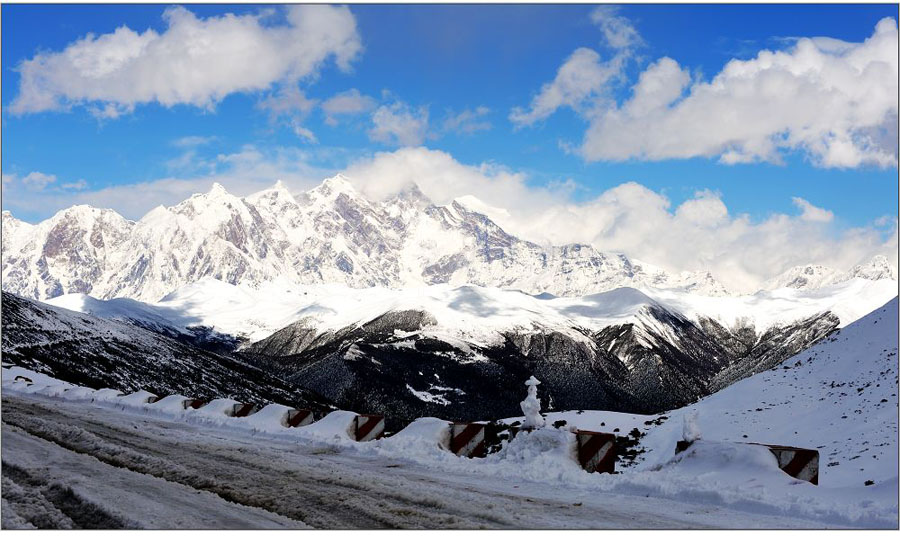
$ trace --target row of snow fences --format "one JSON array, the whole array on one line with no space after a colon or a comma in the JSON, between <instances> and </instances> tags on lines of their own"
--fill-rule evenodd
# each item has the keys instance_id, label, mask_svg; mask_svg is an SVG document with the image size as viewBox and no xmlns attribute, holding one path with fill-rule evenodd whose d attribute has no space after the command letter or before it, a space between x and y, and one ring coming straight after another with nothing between
<instances>
[{"instance_id":1,"label":"row of snow fences","mask_svg":"<svg viewBox=\"0 0 900 554\"><path fill-rule=\"evenodd\" d=\"M354 439L359 442L365 442L378 439L383 437L385 433L385 419L383 415L367 414L359 414L354 419Z\"/></svg>"},{"instance_id":2,"label":"row of snow fences","mask_svg":"<svg viewBox=\"0 0 900 554\"><path fill-rule=\"evenodd\" d=\"M795 479L806 481L818 486L819 458L819 450L786 446L755 443L747 443L766 447L774 455L781 470ZM676 454L686 450L693 442L681 440L676 443Z\"/></svg>"},{"instance_id":3,"label":"row of snow fences","mask_svg":"<svg viewBox=\"0 0 900 554\"><path fill-rule=\"evenodd\" d=\"M468 422L449 423L448 449L457 456L471 458L482 458L488 455L488 445L498 442L498 427L492 424ZM576 434L578 462L587 472L599 472L614 473L616 454L614 434L577 430ZM818 452L799 449L772 446L770 448L779 460L780 467L795 476L817 484ZM354 418L353 437L358 443L379 439L385 436L385 416L374 414L359 414ZM305 426L313 423L318 418L310 409L288 409L281 424L290 428ZM259 411L262 407L256 404L236 402L226 414L231 417L247 417ZM188 398L183 401L183 409L198 409L208 404L209 400ZM518 427L507 427L504 431L508 432L508 440L512 440L518 433L529 431ZM146 398L146 404L156 403L164 397L150 394ZM31 380L25 377L16 378L29 384ZM684 441L679 441L680 449ZM812 453L813 459L806 453Z\"/></svg>"},{"instance_id":4,"label":"row of snow fences","mask_svg":"<svg viewBox=\"0 0 900 554\"><path fill-rule=\"evenodd\" d=\"M315 415L311 410L301 409L289 409L286 414L282 424L286 427L299 427L311 424L316 420ZM236 402L226 413L226 415L237 418L246 417L254 414L260 410L263 406L257 404ZM199 409L211 402L207 399L185 398L182 403L183 409ZM148 404L153 404L166 397L149 394L144 401ZM21 378L30 382L31 379Z\"/></svg>"},{"instance_id":5,"label":"row of snow fences","mask_svg":"<svg viewBox=\"0 0 900 554\"><path fill-rule=\"evenodd\" d=\"M499 427L490 424L467 422L450 423L448 450L460 457L483 458L488 454L488 447L502 438ZM582 430L575 430L578 463L588 472L615 473L616 438L614 434ZM786 446L755 443L748 443L767 447L776 458L779 468L792 477L818 485L819 459L819 450ZM383 415L361 414L354 418L353 437L356 441L363 442L380 439L385 436L385 419ZM286 427L301 427L312 423L318 418L310 409L289 409L282 423ZM227 415L234 417L245 417L256 413L262 407L256 404L236 402ZM209 400L197 399L184 399L183 408L198 409L208 404ZM505 427L502 432L511 441L518 433L529 430L518 427ZM686 451L693 442L681 440L676 443L675 454ZM163 398L152 394L147 396L146 403L151 404ZM15 380L31 384L32 380L23 376L17 376Z\"/></svg>"},{"instance_id":6,"label":"row of snow fences","mask_svg":"<svg viewBox=\"0 0 900 554\"><path fill-rule=\"evenodd\" d=\"M615 473L616 447L616 438L615 434L578 430L575 432L577 448L577 456L580 466L588 472ZM481 423L462 422L450 423L449 444L449 450L458 456L471 458L478 457L485 457L487 453L487 445L496 441L499 429L495 426ZM529 431L519 427L510 427L504 430L508 433L508 440L512 440L520 433Z\"/></svg>"}]
</instances>

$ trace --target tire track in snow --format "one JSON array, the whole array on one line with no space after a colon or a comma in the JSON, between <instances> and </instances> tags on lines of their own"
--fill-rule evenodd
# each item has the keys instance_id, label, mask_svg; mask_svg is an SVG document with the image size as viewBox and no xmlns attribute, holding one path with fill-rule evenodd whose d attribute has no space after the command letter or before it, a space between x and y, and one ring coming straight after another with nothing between
<instances>
[{"instance_id":1,"label":"tire track in snow","mask_svg":"<svg viewBox=\"0 0 900 554\"><path fill-rule=\"evenodd\" d=\"M29 523L40 529L130 529L138 528L135 524L108 512L100 506L84 498L66 485L50 481L25 469L3 461L2 465L4 498L12 507L14 511Z\"/></svg>"}]
</instances>

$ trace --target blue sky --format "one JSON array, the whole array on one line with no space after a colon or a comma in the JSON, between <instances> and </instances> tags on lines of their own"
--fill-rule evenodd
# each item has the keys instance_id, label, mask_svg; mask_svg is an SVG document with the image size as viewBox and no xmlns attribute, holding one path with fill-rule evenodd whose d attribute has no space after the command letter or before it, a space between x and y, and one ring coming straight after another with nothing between
<instances>
[{"instance_id":1,"label":"blue sky","mask_svg":"<svg viewBox=\"0 0 900 554\"><path fill-rule=\"evenodd\" d=\"M745 213L760 222L776 213L798 214L797 197L832 213L829 233L869 224L885 215L897 217L897 163L827 163L805 146L780 149L776 157L731 164L723 163L721 153L611 159L577 152L598 106L626 103L639 76L659 58L670 57L694 81L709 81L732 59L752 60L763 50L790 50L798 37L828 37L857 44L871 37L880 19L897 16L896 6L664 6L626 5L608 15L632 26L640 40L624 48L612 45L592 15L595 6L350 6L361 47L343 72L330 57L297 81L305 97L320 103L303 115L276 114L260 104L277 90L280 83L249 92L233 91L205 106L138 101L112 119L95 115L104 102L68 98L52 109L10 109L21 92L21 63L43 53L53 56L90 33L100 37L124 25L139 34L148 29L166 33L165 6L41 6L3 5L2 35L4 208L29 221L43 219L68 202L82 201L86 192L170 179L207 181L225 171L223 158L248 148L268 161L280 155L303 160L302 176L311 182L378 152L390 152L408 146L444 152L468 167L490 162L514 173L523 173L526 186L565 191L572 202L585 202L624 182L633 181L667 197L675 207L704 190L717 191L731 214ZM545 84L552 82L564 61L581 47L598 53L601 65L626 50L618 75L602 92L589 93L578 110L563 105L530 124L517 126L510 118L514 108L527 110ZM373 111L383 106L418 117L428 111L428 126L410 139L373 134ZM262 28L284 26L286 13L279 7L190 5L186 7L200 21L227 13L256 16L266 9L272 12L261 20ZM328 125L321 103L342 92L354 89L369 102L367 111L336 117L337 125ZM468 132L447 122L454 117L480 109ZM46 185L14 186L34 171L45 176ZM306 136L298 135L289 119L297 116ZM129 217L140 217L141 206L129 206ZM259 175L265 182L285 175ZM308 186L297 177L292 188ZM229 190L242 184L225 182Z\"/></svg>"}]
</instances>

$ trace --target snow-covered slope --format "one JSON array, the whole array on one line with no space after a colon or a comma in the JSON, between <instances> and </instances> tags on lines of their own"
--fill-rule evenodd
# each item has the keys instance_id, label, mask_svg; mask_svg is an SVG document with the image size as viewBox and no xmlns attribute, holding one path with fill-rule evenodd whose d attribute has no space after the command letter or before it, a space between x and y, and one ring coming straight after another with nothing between
<instances>
[{"instance_id":1,"label":"snow-covered slope","mask_svg":"<svg viewBox=\"0 0 900 554\"><path fill-rule=\"evenodd\" d=\"M243 199L232 195L216 182L206 194L196 194L173 207L157 206L137 222L127 221L111 211L76 205L37 225L28 225L3 212L3 290L38 300L70 293L88 293L97 298L126 297L153 302L178 289L208 276L228 283L256 286L282 278L297 284L340 284L355 288L380 287L401 288L444 283L516 288L527 292L577 296L627 286L674 287L709 294L725 294L725 289L706 272L673 275L648 264L634 262L624 255L600 252L588 245L541 246L509 235L485 214L497 211L468 196L445 206L436 206L413 185L387 201L374 202L361 195L345 177L338 175L307 192L293 197L281 183Z\"/></svg>"},{"instance_id":2,"label":"snow-covered slope","mask_svg":"<svg viewBox=\"0 0 900 554\"><path fill-rule=\"evenodd\" d=\"M664 414L668 418L661 422L646 416L606 412L560 413L549 416L550 422L561 419L586 429L620 429L624 432L636 427L645 434L639 446L646 450L637 460L636 469L646 468L668 460L682 434L683 415L696 412L702 440L759 442L819 449L820 455L820 484L829 487L865 487L867 481L890 486L896 491L898 470L898 303L897 298L801 353L785 361L776 369L747 378L693 404Z\"/></svg>"},{"instance_id":3,"label":"snow-covered slope","mask_svg":"<svg viewBox=\"0 0 900 554\"><path fill-rule=\"evenodd\" d=\"M826 287L811 290L787 288L758 292L752 295L724 297L713 297L683 294L673 291L657 290L652 293L654 297L694 320L711 318L728 327L743 325L753 325L759 332L776 325L800 320L818 312L830 311L840 319L840 326L844 326L869 313L898 294L898 281L889 279L871 280L854 278Z\"/></svg>"},{"instance_id":4,"label":"snow-covered slope","mask_svg":"<svg viewBox=\"0 0 900 554\"><path fill-rule=\"evenodd\" d=\"M446 449L448 421L422 417L388 438L358 444L348 434L354 413L337 411L307 426L286 429L280 421L288 407L271 405L248 417L232 418L206 410L183 409L178 394L149 405L133 402L140 393L118 398L113 390L98 391L57 382L20 368L3 368L4 436L5 471L3 525L7 527L80 527L53 506L59 497L47 483L71 489L65 515L90 514L93 525L144 527L252 527L263 521L318 527L376 527L645 528L717 527L732 528L897 528L896 488L886 484L848 489L799 482L780 471L765 447L707 440L659 466L640 471L619 464L619 474L587 473L578 466L573 435L568 429L547 428L519 435L498 452L480 460L457 457ZM30 386L20 378L34 379Z\"/></svg>"},{"instance_id":5,"label":"snow-covered slope","mask_svg":"<svg viewBox=\"0 0 900 554\"><path fill-rule=\"evenodd\" d=\"M4 292L2 296L3 359L5 364L16 364L76 384L98 388L108 387L132 390L143 389L165 394L178 392L200 398L215 396L229 396L250 401L264 401L317 406L328 405L322 398L291 384L243 360L195 347L185 341L135 325L71 311L15 296Z\"/></svg>"}]
</instances>

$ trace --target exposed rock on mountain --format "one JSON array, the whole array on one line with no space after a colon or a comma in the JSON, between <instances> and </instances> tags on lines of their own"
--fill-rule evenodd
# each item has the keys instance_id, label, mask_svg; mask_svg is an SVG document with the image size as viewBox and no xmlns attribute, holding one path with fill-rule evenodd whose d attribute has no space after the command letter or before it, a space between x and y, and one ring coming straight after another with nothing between
<instances>
[{"instance_id":1,"label":"exposed rock on mountain","mask_svg":"<svg viewBox=\"0 0 900 554\"><path fill-rule=\"evenodd\" d=\"M368 320L341 319L342 323L309 315L243 350L254 361L267 360L284 379L307 387L361 412L385 410L409 418L428 415L450 418L491 419L515 412L521 395L521 381L532 374L539 378L550 410L601 409L651 413L683 406L750 374L769 369L824 337L841 323L832 312L820 312L798 322L756 330L752 323L730 327L706 316L696 322L633 289L621 289L582 299L583 304L569 302L561 310L589 325L592 317L600 329L594 331L572 319L558 319L534 306L499 305L496 298L473 289L466 298L484 314L478 322L467 322L464 315L421 309L390 310ZM315 314L332 311L323 304L305 311ZM508 319L513 310L521 319Z\"/></svg>"}]
</instances>

